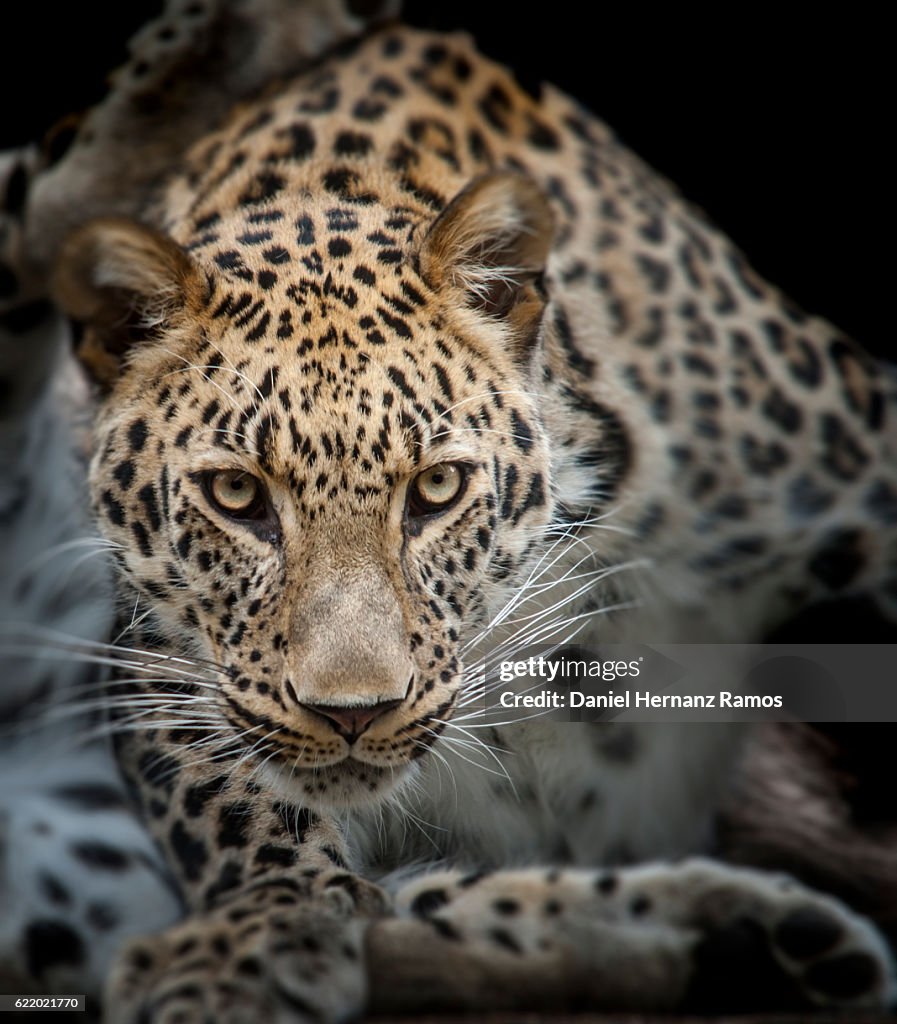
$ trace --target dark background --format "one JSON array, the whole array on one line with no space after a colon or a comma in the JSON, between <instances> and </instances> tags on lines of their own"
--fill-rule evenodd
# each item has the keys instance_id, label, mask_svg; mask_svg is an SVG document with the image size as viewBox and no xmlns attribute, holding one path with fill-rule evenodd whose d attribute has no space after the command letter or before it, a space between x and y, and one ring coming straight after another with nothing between
<instances>
[{"instance_id":1,"label":"dark background","mask_svg":"<svg viewBox=\"0 0 897 1024\"><path fill-rule=\"evenodd\" d=\"M405 5L407 20L420 26L471 31L485 52L511 66L528 87L550 80L592 107L641 156L672 180L740 245L757 270L811 312L826 316L879 356L897 359L891 323L894 290L892 160L888 155L894 130L891 32L865 8L827 13L819 6L808 9L804 20L759 6L734 4L698 13L603 4L544 0L540 7L457 0L447 5L413 0ZM6 5L0 19L3 59L0 69L0 148L39 138L58 118L96 102L103 94L105 73L124 59L127 37L161 6L154 2L84 3ZM825 730L841 744L840 760L859 780L852 793L858 815L875 819L883 811L881 780L890 776L891 727L831 726ZM864 602L841 602L809 612L788 625L773 639L895 642L897 635Z\"/></svg>"},{"instance_id":2,"label":"dark background","mask_svg":"<svg viewBox=\"0 0 897 1024\"><path fill-rule=\"evenodd\" d=\"M639 154L676 183L736 240L757 268L811 312L824 314L870 349L897 359L890 331L893 259L877 254L893 235L893 203L888 200L894 165L886 154L893 132L891 31L866 12L827 14L817 5L802 20L753 5L728 5L704 14L615 5L557 0L530 6L456 0L449 5L413 0L405 5L408 20L421 26L471 31L486 53L512 66L527 85L550 80L585 102ZM0 147L36 139L57 119L102 97L104 74L124 59L127 37L161 6L158 1L46 4L6 3L0 21L4 57L0 70Z\"/></svg>"}]
</instances>

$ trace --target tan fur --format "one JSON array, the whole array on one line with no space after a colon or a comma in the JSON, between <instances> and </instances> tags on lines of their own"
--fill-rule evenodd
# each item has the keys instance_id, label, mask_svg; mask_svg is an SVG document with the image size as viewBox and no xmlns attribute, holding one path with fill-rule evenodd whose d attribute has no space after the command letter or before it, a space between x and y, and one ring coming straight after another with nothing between
<instances>
[{"instance_id":1,"label":"tan fur","mask_svg":"<svg viewBox=\"0 0 897 1024\"><path fill-rule=\"evenodd\" d=\"M188 133L153 134L146 146L165 181L151 191L138 175L126 200L159 234L118 222L85 229L63 252L59 294L69 310L92 326L93 361L110 385L99 405L90 487L100 529L117 551L121 635L140 650L121 671L144 672L122 692L142 708L141 728L119 742L119 762L191 908L184 924L126 950L110 987L111 1006L129 1024L169 997L195 1019L252 1020L305 1006L329 1021L360 1012L359 918L371 912L371 879L410 863L442 861L495 869L555 861L559 870L498 871L487 883L459 872L410 882L397 906L428 922L430 942L420 954L418 921L370 926L370 958L404 1008L423 961L432 964L447 1005L464 1005L476 974L478 1006L513 1007L557 983L557 947L584 949L569 989L629 1007L683 1005L706 969L700 951L745 917L802 1005L882 1006L894 995L894 968L879 933L836 902L771 876L703 862L632 867L606 878L597 866L677 857L703 847L738 756L737 728L508 721L477 704L482 662L542 644L752 640L796 606L836 593L882 592L894 584L895 391L871 361L822 321L803 315L752 273L729 242L572 101L549 88L536 100L462 38L391 28L340 54L209 120L187 151ZM250 516L216 504L208 484L219 472L251 474L264 501ZM446 507L421 511L412 499L419 475L450 461L465 483ZM839 937L810 965L788 951L792 913ZM816 970L844 952L863 968L854 992L837 992ZM338 985L314 957L315 914L333 939L323 966L341 971ZM230 1015L227 987L245 957L244 1003ZM364 715L386 701L388 709L351 732L332 711ZM330 925L329 890L345 893L340 924ZM111 204L106 172L95 181L96 210ZM149 302L149 337L127 320ZM35 223L54 206L37 188ZM72 156L70 182L79 196L81 156ZM182 730L167 720L179 712L199 716ZM178 959L183 942L209 959ZM113 721L130 710L109 693Z\"/></svg>"}]
</instances>

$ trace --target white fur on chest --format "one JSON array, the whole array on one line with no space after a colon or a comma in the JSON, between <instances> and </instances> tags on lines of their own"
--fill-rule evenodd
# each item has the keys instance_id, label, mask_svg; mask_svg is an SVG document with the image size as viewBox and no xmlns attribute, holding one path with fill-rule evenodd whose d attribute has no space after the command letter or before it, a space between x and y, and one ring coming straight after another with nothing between
<instances>
[{"instance_id":1,"label":"white fur on chest","mask_svg":"<svg viewBox=\"0 0 897 1024\"><path fill-rule=\"evenodd\" d=\"M716 801L727 783L739 747L736 727L717 724L640 724L623 727L558 722L534 721L508 727L498 733L504 752L440 744L435 755L424 761L416 778L382 807L352 814L348 820L349 841L360 864L375 874L424 863L450 863L473 868L548 863L590 866L681 855L706 848Z\"/></svg>"}]
</instances>

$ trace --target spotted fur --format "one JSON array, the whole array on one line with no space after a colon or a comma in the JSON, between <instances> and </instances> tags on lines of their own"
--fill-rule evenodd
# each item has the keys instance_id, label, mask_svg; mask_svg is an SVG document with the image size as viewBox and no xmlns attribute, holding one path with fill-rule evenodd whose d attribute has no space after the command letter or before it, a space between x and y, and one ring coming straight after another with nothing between
<instances>
[{"instance_id":1,"label":"spotted fur","mask_svg":"<svg viewBox=\"0 0 897 1024\"><path fill-rule=\"evenodd\" d=\"M897 587L895 377L827 324L803 313L756 276L735 248L579 105L549 87L534 98L462 36L440 36L387 25L254 96L238 73L213 68L229 105L176 123L152 156L165 187L148 188L139 173L109 201L122 125L147 125L121 105L135 87L126 75L68 157L36 179L24 232L33 275L59 245L54 298L79 325L79 352L98 393L90 475L91 507L113 558L120 664L105 699L126 784L177 883L186 918L120 953L106 993L113 1020L342 1019L363 1007L419 1009L422 977L440 994L438 1006L500 1009L570 1001L621 1008L740 1008L735 992L706 991L734 929L749 932L751 990L759 1008L883 1005L893 998L893 964L877 932L834 901L756 873L701 863L594 871L699 851L739 748L737 729L488 722L471 699L480 658L538 640L664 641L753 639L800 606L836 594L871 593L887 603ZM379 919L391 903L377 885L422 863L448 862L487 871L549 861L572 870L455 874L412 881L396 897L397 918ZM421 508L415 489L423 473L453 464L460 488L445 509ZM51 218L67 188L84 189L89 219L59 244ZM236 517L214 495L222 471L256 481L258 500ZM284 65L249 62L252 86Z\"/></svg>"}]
</instances>

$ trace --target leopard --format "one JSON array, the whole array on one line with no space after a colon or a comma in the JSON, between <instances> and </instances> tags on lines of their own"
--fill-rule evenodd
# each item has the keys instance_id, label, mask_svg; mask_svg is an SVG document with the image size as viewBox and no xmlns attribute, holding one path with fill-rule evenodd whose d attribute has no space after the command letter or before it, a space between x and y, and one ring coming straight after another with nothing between
<instances>
[{"instance_id":1,"label":"leopard","mask_svg":"<svg viewBox=\"0 0 897 1024\"><path fill-rule=\"evenodd\" d=\"M796 610L834 595L870 595L892 610L897 588L897 376L826 322L805 313L757 275L729 240L576 101L548 85L533 95L459 33L433 33L400 24L393 5L173 2L139 37L108 98L81 121L63 155L29 154L7 161L3 367L14 371L0 429L11 463L2 509L10 562L4 594L12 710L50 704L50 719L12 743L10 796L4 798L2 976L29 990L90 989L110 1022L342 1021L370 1012L596 1009L638 1011L881 1009L897 1001L894 955L877 927L836 898L784 874L712 858L712 825L750 731L740 722L563 721L495 706L484 667L541 646L751 642ZM28 636L52 645L72 633L58 672L28 653ZM51 535L65 563L34 557Z\"/></svg>"}]
</instances>

